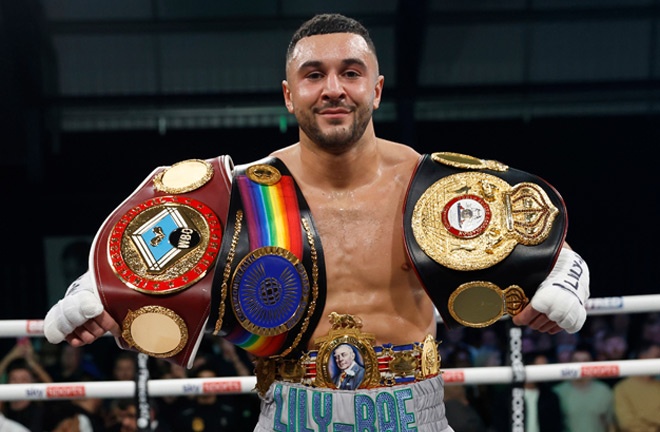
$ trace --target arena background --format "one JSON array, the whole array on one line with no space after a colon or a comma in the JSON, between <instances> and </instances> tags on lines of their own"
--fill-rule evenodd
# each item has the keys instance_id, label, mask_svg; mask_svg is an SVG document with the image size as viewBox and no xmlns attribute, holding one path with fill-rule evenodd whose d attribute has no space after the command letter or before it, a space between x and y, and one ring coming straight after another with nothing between
<instances>
[{"instance_id":1,"label":"arena background","mask_svg":"<svg viewBox=\"0 0 660 432\"><path fill-rule=\"evenodd\" d=\"M499 161L542 176L561 192L569 209L569 242L590 264L593 297L657 293L658 240L657 215L658 191L656 146L660 141L660 45L658 1L648 0L363 1L253 0L248 2L149 0L0 0L0 171L4 252L0 265L2 319L41 319L45 314L59 285L58 255L65 243L91 237L107 215L156 167L185 159L230 154L236 163L247 162L296 141L296 126L281 102L284 54L290 35L301 22L317 12L339 11L360 20L371 30L386 80L383 106L376 114L376 132L382 137L408 143L421 152L454 151Z\"/></svg>"}]
</instances>

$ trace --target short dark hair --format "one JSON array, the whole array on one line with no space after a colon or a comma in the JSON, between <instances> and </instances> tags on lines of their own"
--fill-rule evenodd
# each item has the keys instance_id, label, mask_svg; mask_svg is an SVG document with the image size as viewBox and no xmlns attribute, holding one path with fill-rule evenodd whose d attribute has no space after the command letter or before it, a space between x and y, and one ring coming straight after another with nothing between
<instances>
[{"instance_id":1,"label":"short dark hair","mask_svg":"<svg viewBox=\"0 0 660 432\"><path fill-rule=\"evenodd\" d=\"M366 42L370 50L376 55L376 49L367 29L361 23L356 20L337 13L328 13L326 14L319 14L304 22L293 35L287 49L286 60L290 59L297 43L302 39L309 36L338 33L352 33L361 36Z\"/></svg>"}]
</instances>

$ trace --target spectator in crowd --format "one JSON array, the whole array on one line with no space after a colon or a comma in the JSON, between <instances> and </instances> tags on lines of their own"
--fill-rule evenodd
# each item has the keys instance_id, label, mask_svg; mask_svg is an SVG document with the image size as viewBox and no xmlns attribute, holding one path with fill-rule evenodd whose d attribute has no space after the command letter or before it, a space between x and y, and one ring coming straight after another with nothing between
<instances>
[{"instance_id":1,"label":"spectator in crowd","mask_svg":"<svg viewBox=\"0 0 660 432\"><path fill-rule=\"evenodd\" d=\"M16 421L6 418L3 413L3 408L4 402L0 400L0 432L30 432L30 430L20 423Z\"/></svg>"},{"instance_id":2,"label":"spectator in crowd","mask_svg":"<svg viewBox=\"0 0 660 432\"><path fill-rule=\"evenodd\" d=\"M134 399L114 399L111 404L111 412L114 417L114 424L107 428L107 432L136 432L140 429L145 428L147 424L138 426L139 419L138 416L138 409ZM159 416L156 406L150 401L149 405L150 409L150 428L151 432L179 432L170 429L159 421Z\"/></svg>"},{"instance_id":3,"label":"spectator in crowd","mask_svg":"<svg viewBox=\"0 0 660 432\"><path fill-rule=\"evenodd\" d=\"M124 380L134 380L137 372L137 355L131 351L119 351L116 356L113 364L112 373L112 379L121 381Z\"/></svg>"},{"instance_id":4,"label":"spectator in crowd","mask_svg":"<svg viewBox=\"0 0 660 432\"><path fill-rule=\"evenodd\" d=\"M576 379L562 382L553 387L559 398L562 412L569 432L609 432L614 424L613 390L603 381L589 377L581 377ZM594 361L590 346L581 343L572 354L571 361L583 363Z\"/></svg>"},{"instance_id":5,"label":"spectator in crowd","mask_svg":"<svg viewBox=\"0 0 660 432\"><path fill-rule=\"evenodd\" d=\"M524 413L525 432L565 432L563 416L561 409L558 395L552 390L554 382L525 382L523 386L525 404ZM497 384L488 386L489 415L487 423L489 432L508 432L512 430L512 386L508 384ZM523 359L525 365L540 365L555 362L551 354L555 351L551 348L544 351L531 351L524 354Z\"/></svg>"},{"instance_id":6,"label":"spectator in crowd","mask_svg":"<svg viewBox=\"0 0 660 432\"><path fill-rule=\"evenodd\" d=\"M134 381L137 373L137 353L130 351L119 351L114 354L111 372L111 379L118 381ZM104 399L102 411L104 414L106 427L116 424L118 418L126 409L125 402L122 402L122 409L117 408L117 400L109 399Z\"/></svg>"},{"instance_id":7,"label":"spectator in crowd","mask_svg":"<svg viewBox=\"0 0 660 432\"><path fill-rule=\"evenodd\" d=\"M3 376L9 373L9 365L15 360L22 359L27 366L37 382L42 382L46 383L54 381L50 375L41 364L32 344L31 340L27 337L19 337L16 343L0 362L0 376L7 380L9 376Z\"/></svg>"},{"instance_id":8,"label":"spectator in crowd","mask_svg":"<svg viewBox=\"0 0 660 432\"><path fill-rule=\"evenodd\" d=\"M444 399L447 418L452 428L456 432L487 432L485 424L481 416L468 399L466 393L466 388L462 385L446 385L445 390Z\"/></svg>"},{"instance_id":9,"label":"spectator in crowd","mask_svg":"<svg viewBox=\"0 0 660 432\"><path fill-rule=\"evenodd\" d=\"M575 333L573 334L565 332L560 332L554 336L555 340L555 355L557 362L562 363L566 363L571 362L571 358L578 344L581 343L579 333Z\"/></svg>"},{"instance_id":10,"label":"spectator in crowd","mask_svg":"<svg viewBox=\"0 0 660 432\"><path fill-rule=\"evenodd\" d=\"M480 393L481 388L476 385L470 385L454 384L445 388L445 408L447 417L451 425L455 432L463 431L479 431L481 426L485 427L487 413L482 412L483 407L488 405L485 401L485 394ZM473 350L470 345L459 342L443 361L443 368L467 368L474 367L474 362L472 352ZM477 415L480 421L475 420L473 414Z\"/></svg>"},{"instance_id":11,"label":"spectator in crowd","mask_svg":"<svg viewBox=\"0 0 660 432\"><path fill-rule=\"evenodd\" d=\"M43 427L43 432L105 432L105 429L98 429L94 427L90 418L78 405L69 400L57 400L53 401L49 401L46 405Z\"/></svg>"},{"instance_id":12,"label":"spectator in crowd","mask_svg":"<svg viewBox=\"0 0 660 432\"><path fill-rule=\"evenodd\" d=\"M560 432L564 430L564 421L561 409L559 397L552 389L553 384L549 382L528 382L524 383L524 389L525 409L524 413L525 425L525 432ZM542 351L527 354L524 361L526 365L542 365L550 363L549 355Z\"/></svg>"},{"instance_id":13,"label":"spectator in crowd","mask_svg":"<svg viewBox=\"0 0 660 432\"><path fill-rule=\"evenodd\" d=\"M0 362L0 376L3 376L8 384L19 384L50 383L52 379L39 363L30 340L26 338L20 338L17 343ZM44 402L36 400L13 400L2 406L4 417L15 421L25 426L32 432L43 432Z\"/></svg>"},{"instance_id":14,"label":"spectator in crowd","mask_svg":"<svg viewBox=\"0 0 660 432\"><path fill-rule=\"evenodd\" d=\"M618 423L620 432L655 432L660 431L660 376L631 376L623 379L614 386L614 398L616 418ZM660 359L660 344L645 342L638 350L636 359Z\"/></svg>"},{"instance_id":15,"label":"spectator in crowd","mask_svg":"<svg viewBox=\"0 0 660 432\"><path fill-rule=\"evenodd\" d=\"M157 407L157 411L160 413L160 421L174 431L177 420L181 413L190 406L192 402L190 398L182 395L169 395L166 396L152 398ZM163 359L154 358L153 364L153 369L150 373L151 379L183 379L188 378L188 370L184 367L167 361Z\"/></svg>"},{"instance_id":16,"label":"spectator in crowd","mask_svg":"<svg viewBox=\"0 0 660 432\"><path fill-rule=\"evenodd\" d=\"M476 354L476 348L471 344L466 341L466 328L461 326L448 330L442 326L438 326L438 339L442 341L439 347L439 352L442 359L447 359L452 356L454 351L461 351L461 355L467 352L469 358L467 360L470 365L473 365Z\"/></svg>"},{"instance_id":17,"label":"spectator in crowd","mask_svg":"<svg viewBox=\"0 0 660 432\"><path fill-rule=\"evenodd\" d=\"M642 333L642 341L650 342L651 343L660 345L660 312L648 314L643 324Z\"/></svg>"},{"instance_id":18,"label":"spectator in crowd","mask_svg":"<svg viewBox=\"0 0 660 432\"><path fill-rule=\"evenodd\" d=\"M178 432L235 432L254 430L258 417L258 399L254 398L247 399L238 395L219 395L215 393L208 393L193 397L192 404L182 411L174 428ZM218 368L214 361L210 360L203 363L189 375L195 378L213 378L218 376ZM246 400L253 404L245 404Z\"/></svg>"},{"instance_id":19,"label":"spectator in crowd","mask_svg":"<svg viewBox=\"0 0 660 432\"><path fill-rule=\"evenodd\" d=\"M604 335L601 346L601 351L596 353L596 361L614 361L625 360L629 358L628 341L625 335L611 331ZM613 377L609 378L603 378L602 381L606 383L612 388L613 386L622 379L619 377Z\"/></svg>"},{"instance_id":20,"label":"spectator in crowd","mask_svg":"<svg viewBox=\"0 0 660 432\"><path fill-rule=\"evenodd\" d=\"M624 360L628 358L628 342L626 336L615 332L608 332L603 338L602 350L598 352L596 360L601 361L609 361Z\"/></svg>"},{"instance_id":21,"label":"spectator in crowd","mask_svg":"<svg viewBox=\"0 0 660 432\"><path fill-rule=\"evenodd\" d=\"M616 314L611 316L611 327L612 333L620 335L627 339L630 335L632 324L632 319L630 314Z\"/></svg>"},{"instance_id":22,"label":"spectator in crowd","mask_svg":"<svg viewBox=\"0 0 660 432\"><path fill-rule=\"evenodd\" d=\"M67 344L57 346L60 348L57 362L49 367L47 370L54 382L70 382L94 380L98 380L103 378L102 374L92 358L86 354L86 347L80 347L76 348Z\"/></svg>"}]
</instances>

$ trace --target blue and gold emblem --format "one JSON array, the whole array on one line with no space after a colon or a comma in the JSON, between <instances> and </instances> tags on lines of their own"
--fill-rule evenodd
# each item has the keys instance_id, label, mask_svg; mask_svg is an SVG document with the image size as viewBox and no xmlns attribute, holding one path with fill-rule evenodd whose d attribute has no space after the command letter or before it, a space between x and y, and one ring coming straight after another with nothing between
<instances>
[{"instance_id":1,"label":"blue and gold emblem","mask_svg":"<svg viewBox=\"0 0 660 432\"><path fill-rule=\"evenodd\" d=\"M238 320L243 327L253 333L264 336L273 336L288 331L300 321L309 300L310 286L306 270L296 256L286 249L271 246L259 248L248 255L239 265L234 278L231 301L235 313Z\"/></svg>"},{"instance_id":2,"label":"blue and gold emblem","mask_svg":"<svg viewBox=\"0 0 660 432\"><path fill-rule=\"evenodd\" d=\"M187 288L203 277L216 260L221 240L222 232L220 221L212 210L200 201L176 196L165 196L148 200L127 212L116 224L109 238L108 258L115 273L128 287L147 294L169 294Z\"/></svg>"}]
</instances>

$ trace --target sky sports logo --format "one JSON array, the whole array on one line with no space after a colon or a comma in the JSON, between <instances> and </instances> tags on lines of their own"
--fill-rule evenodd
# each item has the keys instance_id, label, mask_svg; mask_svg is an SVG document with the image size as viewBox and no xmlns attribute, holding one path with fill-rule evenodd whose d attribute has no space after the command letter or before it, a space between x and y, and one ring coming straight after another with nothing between
<instances>
[{"instance_id":1,"label":"sky sports logo","mask_svg":"<svg viewBox=\"0 0 660 432\"><path fill-rule=\"evenodd\" d=\"M241 392L241 383L238 381L211 381L203 383L203 393L228 393Z\"/></svg>"},{"instance_id":2,"label":"sky sports logo","mask_svg":"<svg viewBox=\"0 0 660 432\"><path fill-rule=\"evenodd\" d=\"M447 383L452 382L457 382L461 383L465 381L464 371L460 370L446 370L442 372L443 381Z\"/></svg>"},{"instance_id":3,"label":"sky sports logo","mask_svg":"<svg viewBox=\"0 0 660 432\"><path fill-rule=\"evenodd\" d=\"M46 396L49 398L69 398L84 397L86 393L84 385L59 385L57 386L48 386L46 389Z\"/></svg>"},{"instance_id":4,"label":"sky sports logo","mask_svg":"<svg viewBox=\"0 0 660 432\"><path fill-rule=\"evenodd\" d=\"M614 377L618 377L620 374L619 366L615 364L610 365L587 365L581 367L581 377L596 377L603 378Z\"/></svg>"}]
</instances>

